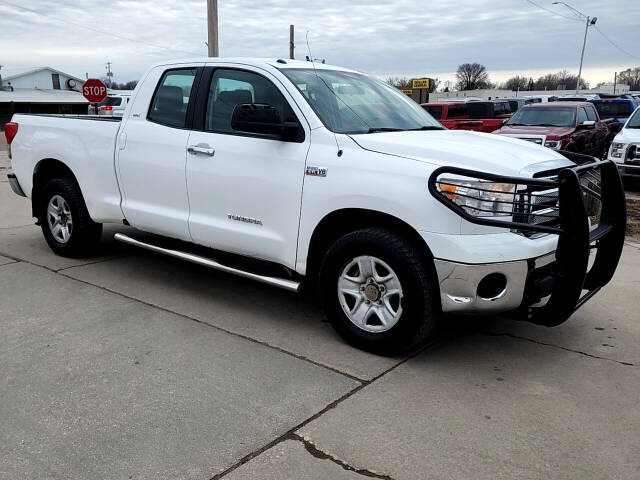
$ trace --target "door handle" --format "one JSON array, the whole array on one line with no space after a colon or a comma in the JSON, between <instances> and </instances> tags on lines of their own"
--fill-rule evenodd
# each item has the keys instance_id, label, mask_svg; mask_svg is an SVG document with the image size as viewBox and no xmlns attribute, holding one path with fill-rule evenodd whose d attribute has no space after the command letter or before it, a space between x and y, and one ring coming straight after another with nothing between
<instances>
[{"instance_id":1,"label":"door handle","mask_svg":"<svg viewBox=\"0 0 640 480\"><path fill-rule=\"evenodd\" d=\"M187 151L192 154L204 154L210 156L214 156L215 152L215 149L211 147L207 144L200 143L196 145L190 145L187 147Z\"/></svg>"}]
</instances>

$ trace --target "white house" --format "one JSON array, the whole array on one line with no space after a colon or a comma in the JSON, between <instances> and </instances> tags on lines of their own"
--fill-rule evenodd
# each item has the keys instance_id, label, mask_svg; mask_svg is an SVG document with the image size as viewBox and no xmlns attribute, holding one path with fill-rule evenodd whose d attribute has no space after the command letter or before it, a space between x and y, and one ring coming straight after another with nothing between
<instances>
[{"instance_id":1,"label":"white house","mask_svg":"<svg viewBox=\"0 0 640 480\"><path fill-rule=\"evenodd\" d=\"M0 88L5 89L24 89L65 90L79 91L84 81L80 78L74 76L49 67L2 68L0 70Z\"/></svg>"},{"instance_id":2,"label":"white house","mask_svg":"<svg viewBox=\"0 0 640 480\"><path fill-rule=\"evenodd\" d=\"M87 113L88 103L81 93L83 79L46 66L44 67L9 68L0 68L0 130L14 113L59 113L74 114Z\"/></svg>"}]
</instances>

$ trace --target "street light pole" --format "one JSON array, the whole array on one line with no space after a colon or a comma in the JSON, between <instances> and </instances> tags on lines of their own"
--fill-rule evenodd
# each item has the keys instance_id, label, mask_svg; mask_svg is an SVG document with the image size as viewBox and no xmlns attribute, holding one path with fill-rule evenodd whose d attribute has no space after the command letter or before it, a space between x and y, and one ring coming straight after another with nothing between
<instances>
[{"instance_id":1,"label":"street light pole","mask_svg":"<svg viewBox=\"0 0 640 480\"><path fill-rule=\"evenodd\" d=\"M588 29L589 25L596 25L597 17L590 18L567 3L562 1L558 1L551 3L554 5L561 4L565 6L580 18L586 19L585 25L585 29L580 61L579 71L577 80L576 91L576 95L578 94L580 89L581 75L583 64L584 55L586 44Z\"/></svg>"}]
</instances>

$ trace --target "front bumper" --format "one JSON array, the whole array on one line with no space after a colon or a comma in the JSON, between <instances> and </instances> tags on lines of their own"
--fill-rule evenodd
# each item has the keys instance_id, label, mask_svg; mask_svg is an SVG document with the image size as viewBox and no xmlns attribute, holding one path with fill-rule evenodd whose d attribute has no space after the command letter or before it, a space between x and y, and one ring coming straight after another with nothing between
<instances>
[{"instance_id":1,"label":"front bumper","mask_svg":"<svg viewBox=\"0 0 640 480\"><path fill-rule=\"evenodd\" d=\"M515 261L480 264L465 264L439 259L435 260L436 271L438 276L442 309L446 313L475 314L497 314L517 309L530 294L524 295L530 273L549 265L555 260L554 252L534 259ZM483 283L488 281L484 279L493 279L492 289L483 288Z\"/></svg>"},{"instance_id":2,"label":"front bumper","mask_svg":"<svg viewBox=\"0 0 640 480\"><path fill-rule=\"evenodd\" d=\"M14 193L20 196L26 197L26 195L22 189L17 178L15 174L11 173L10 172L7 176L10 186Z\"/></svg>"},{"instance_id":3,"label":"front bumper","mask_svg":"<svg viewBox=\"0 0 640 480\"><path fill-rule=\"evenodd\" d=\"M611 280L619 262L624 241L626 222L626 205L621 179L614 161L602 161L582 155L562 152L566 157L575 162L576 166L564 168L543 178L510 177L451 167L440 167L429 178L429 190L435 198L464 219L475 224L506 228L525 233L544 233L557 235L558 241L556 250L547 256L512 262L468 265L436 260L436 268L439 277L443 312L494 313L508 312L508 316L552 327L564 322L581 306ZM557 189L556 218L559 223L551 225L525 222L527 218L538 214L514 214L512 221L498 220L491 217L476 216L459 206L438 189L439 177L450 174L544 189ZM599 221L592 228L585 204L595 197L600 203ZM598 170L600 193L595 192L581 184L581 175L592 175ZM494 288L485 288L489 274L496 274L488 283ZM593 264L589 269L589 257L594 251Z\"/></svg>"}]
</instances>

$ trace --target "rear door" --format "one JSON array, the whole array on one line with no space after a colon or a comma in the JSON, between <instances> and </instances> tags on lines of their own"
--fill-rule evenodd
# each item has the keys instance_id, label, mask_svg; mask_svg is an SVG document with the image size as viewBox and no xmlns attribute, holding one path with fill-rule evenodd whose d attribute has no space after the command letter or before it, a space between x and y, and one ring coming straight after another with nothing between
<instances>
[{"instance_id":1,"label":"rear door","mask_svg":"<svg viewBox=\"0 0 640 480\"><path fill-rule=\"evenodd\" d=\"M244 66L207 67L201 83L194 127L187 142L191 151L187 156L187 182L190 205L189 227L194 242L215 248L267 260L294 267L295 261L303 179L305 174L305 163L309 145L309 126L292 98L277 78L265 70ZM242 103L266 103L276 108L283 120L300 123L305 135L297 141L284 141L279 138L242 132L231 128L231 116L235 107Z\"/></svg>"},{"instance_id":2,"label":"rear door","mask_svg":"<svg viewBox=\"0 0 640 480\"><path fill-rule=\"evenodd\" d=\"M127 220L134 226L142 230L185 240L191 240L188 225L189 206L186 183L186 148L192 121L196 87L202 68L189 66L172 68L150 73L138 95L118 141L118 173L122 194L122 207ZM145 93L144 88L152 89ZM143 101L137 101L141 96Z\"/></svg>"}]
</instances>

